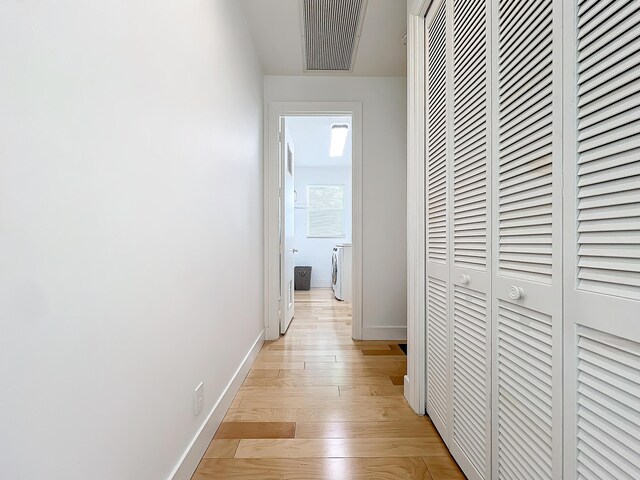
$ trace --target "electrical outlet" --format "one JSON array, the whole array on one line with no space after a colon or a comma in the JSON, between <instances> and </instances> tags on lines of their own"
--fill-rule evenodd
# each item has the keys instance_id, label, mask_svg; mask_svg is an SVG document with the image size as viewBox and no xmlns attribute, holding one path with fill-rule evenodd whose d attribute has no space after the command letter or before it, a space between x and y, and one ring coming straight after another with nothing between
<instances>
[{"instance_id":1,"label":"electrical outlet","mask_svg":"<svg viewBox=\"0 0 640 480\"><path fill-rule=\"evenodd\" d=\"M194 412L197 417L202 411L204 406L204 384L205 383L201 382L194 391Z\"/></svg>"}]
</instances>

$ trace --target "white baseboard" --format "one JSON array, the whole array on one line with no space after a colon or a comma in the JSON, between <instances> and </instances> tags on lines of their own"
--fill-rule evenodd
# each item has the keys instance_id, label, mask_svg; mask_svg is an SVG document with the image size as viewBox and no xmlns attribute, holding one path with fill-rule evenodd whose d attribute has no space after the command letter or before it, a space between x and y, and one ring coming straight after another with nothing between
<instances>
[{"instance_id":1,"label":"white baseboard","mask_svg":"<svg viewBox=\"0 0 640 480\"><path fill-rule=\"evenodd\" d=\"M264 329L255 341L212 409L204 422L192 440L178 463L168 478L170 480L189 480L192 476L231 404L240 387L248 373L264 342L265 334Z\"/></svg>"},{"instance_id":2,"label":"white baseboard","mask_svg":"<svg viewBox=\"0 0 640 480\"><path fill-rule=\"evenodd\" d=\"M365 326L363 330L363 336L362 340L406 340L407 336L407 327L385 326L379 326L371 327Z\"/></svg>"},{"instance_id":3,"label":"white baseboard","mask_svg":"<svg viewBox=\"0 0 640 480\"><path fill-rule=\"evenodd\" d=\"M403 381L404 388L403 392L404 396L407 400L408 402L411 397L410 384L409 376L408 375L404 375L404 383Z\"/></svg>"}]
</instances>

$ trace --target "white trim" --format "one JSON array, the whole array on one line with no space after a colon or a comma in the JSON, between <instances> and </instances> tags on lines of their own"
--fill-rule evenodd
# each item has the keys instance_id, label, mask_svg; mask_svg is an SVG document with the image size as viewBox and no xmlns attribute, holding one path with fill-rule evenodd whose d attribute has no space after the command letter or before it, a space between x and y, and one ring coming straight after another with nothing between
<instances>
[{"instance_id":1,"label":"white trim","mask_svg":"<svg viewBox=\"0 0 640 480\"><path fill-rule=\"evenodd\" d=\"M275 340L279 338L279 265L280 257L279 253L278 214L279 210L278 189L279 161L278 138L279 118L284 116L307 115L329 115L333 116L352 115L352 236L353 254L352 277L352 300L353 310L352 335L355 340L363 339L362 308L362 134L362 102L271 102L265 112L264 203L264 244L265 318L266 340Z\"/></svg>"},{"instance_id":2,"label":"white trim","mask_svg":"<svg viewBox=\"0 0 640 480\"><path fill-rule=\"evenodd\" d=\"M189 480L195 471L213 437L256 358L259 353L264 342L265 330L263 329L255 341L210 412L168 478L170 480Z\"/></svg>"},{"instance_id":3,"label":"white trim","mask_svg":"<svg viewBox=\"0 0 640 480\"><path fill-rule=\"evenodd\" d=\"M407 392L410 392L410 382L408 374L403 377L403 387L405 394L405 399L407 395L406 391Z\"/></svg>"},{"instance_id":4,"label":"white trim","mask_svg":"<svg viewBox=\"0 0 640 480\"><path fill-rule=\"evenodd\" d=\"M572 480L577 479L578 431L577 425L578 417L578 347L577 343L579 322L575 319L586 319L575 311L576 303L585 298L575 294L578 264L576 239L577 227L577 162L578 158L577 123L578 108L577 104L578 60L578 6L574 1L564 0L563 5L563 19L561 44L564 50L562 96L563 121L561 127L563 134L562 159L563 177L568 180L563 186L563 212L566 216L562 233L563 245L562 257L563 267L563 329L562 333L563 369L563 479ZM611 312L610 318L615 318L615 314Z\"/></svg>"},{"instance_id":5,"label":"white trim","mask_svg":"<svg viewBox=\"0 0 640 480\"><path fill-rule=\"evenodd\" d=\"M407 241L407 287L408 291L407 302L407 337L408 343L407 374L404 395L412 409L419 415L424 415L426 407L426 331L425 308L425 118L425 63L425 36L424 17L430 0L408 0L408 10L410 14L408 18L408 107L407 214L408 234Z\"/></svg>"},{"instance_id":6,"label":"white trim","mask_svg":"<svg viewBox=\"0 0 640 480\"><path fill-rule=\"evenodd\" d=\"M498 184L497 179L499 169L497 165L491 167L492 178L488 189L490 201L487 206L489 215L488 219L490 223L487 227L487 236L491 243L491 284L492 291L490 311L490 327L487 331L491 333L491 356L490 360L491 368L490 372L491 386L491 413L490 417L491 427L491 454L490 459L491 471L490 478L498 478L498 471L499 459L497 446L498 442L498 377L497 373L498 357L498 332L497 311L498 303L495 287L495 278L498 264L497 259L498 248L496 240L498 212L494 205L497 205ZM498 132L499 118L499 107L498 103L499 95L498 77L499 61L499 34L498 30L499 8L498 2L490 2L489 7L490 37L487 51L489 92L488 105L489 122L488 153L499 152L499 136Z\"/></svg>"},{"instance_id":7,"label":"white trim","mask_svg":"<svg viewBox=\"0 0 640 480\"><path fill-rule=\"evenodd\" d=\"M363 328L364 337L368 340L378 340L401 341L406 341L407 335L407 327L391 326L372 326Z\"/></svg>"}]
</instances>

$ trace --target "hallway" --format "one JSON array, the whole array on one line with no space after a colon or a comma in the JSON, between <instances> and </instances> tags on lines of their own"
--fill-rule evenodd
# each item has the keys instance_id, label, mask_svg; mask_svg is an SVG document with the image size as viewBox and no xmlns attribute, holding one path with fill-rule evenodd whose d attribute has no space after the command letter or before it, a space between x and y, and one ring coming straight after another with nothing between
<instances>
[{"instance_id":1,"label":"hallway","mask_svg":"<svg viewBox=\"0 0 640 480\"><path fill-rule=\"evenodd\" d=\"M403 394L403 376L406 371L406 358L396 343L377 341L351 341L350 306L332 298L330 289L318 289L307 292L296 292L296 315L286 335L277 341L265 344L193 477L197 480L222 479L419 479L448 480L463 478L428 418L416 416L406 403Z\"/></svg>"}]
</instances>

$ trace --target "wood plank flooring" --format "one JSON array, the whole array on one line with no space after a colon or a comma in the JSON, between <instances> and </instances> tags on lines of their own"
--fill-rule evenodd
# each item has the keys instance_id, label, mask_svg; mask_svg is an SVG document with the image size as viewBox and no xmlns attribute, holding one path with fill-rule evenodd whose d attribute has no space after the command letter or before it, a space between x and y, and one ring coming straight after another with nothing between
<instances>
[{"instance_id":1,"label":"wood plank flooring","mask_svg":"<svg viewBox=\"0 0 640 480\"><path fill-rule=\"evenodd\" d=\"M296 315L286 335L276 341L265 344L192 479L293 480L381 480L404 479L449 480L464 479L429 419L415 415L403 398L403 376L406 371L406 358L395 341L352 341L351 336L351 307L334 299L329 288L307 292L296 292Z\"/></svg>"}]
</instances>

